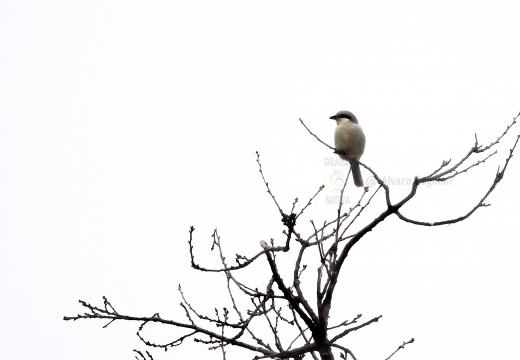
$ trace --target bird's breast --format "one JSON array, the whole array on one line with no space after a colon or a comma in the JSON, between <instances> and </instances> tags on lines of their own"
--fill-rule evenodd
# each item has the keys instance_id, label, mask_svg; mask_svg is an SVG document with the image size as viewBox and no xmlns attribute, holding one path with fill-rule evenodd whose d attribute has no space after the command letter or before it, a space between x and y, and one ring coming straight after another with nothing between
<instances>
[{"instance_id":1,"label":"bird's breast","mask_svg":"<svg viewBox=\"0 0 520 360\"><path fill-rule=\"evenodd\" d=\"M334 138L335 140L335 147L336 149L346 153L347 157L339 155L340 157L346 160L349 158L356 158L358 161L364 151L365 143L366 141L365 136L361 128L358 124L350 123L351 122L337 125Z\"/></svg>"}]
</instances>

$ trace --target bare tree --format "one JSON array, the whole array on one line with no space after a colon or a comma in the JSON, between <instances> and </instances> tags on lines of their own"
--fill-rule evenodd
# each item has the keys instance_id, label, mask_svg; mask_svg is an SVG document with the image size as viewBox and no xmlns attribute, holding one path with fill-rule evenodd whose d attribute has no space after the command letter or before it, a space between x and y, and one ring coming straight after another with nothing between
<instances>
[{"instance_id":1,"label":"bare tree","mask_svg":"<svg viewBox=\"0 0 520 360\"><path fill-rule=\"evenodd\" d=\"M345 319L329 324L330 314L339 277L351 250L363 237L393 214L406 223L423 226L437 226L456 223L465 220L480 208L487 206L486 200L503 178L520 137L517 135L512 147L488 188L469 210L457 217L434 222L429 222L402 215L401 210L417 193L423 184L446 181L469 171L485 162L497 153L495 147L507 134L518 118L519 114L498 138L486 146L480 145L475 134L475 142L464 156L454 163L450 160L445 161L428 175L415 177L408 194L398 201L391 201L391 189L374 170L361 162L362 167L369 171L377 182L377 186L366 187L355 205L346 209L342 200L347 181L344 182L335 217L320 224L310 221L313 230L304 237L296 228L305 211L323 189L322 185L303 207L297 210L297 198L289 211L282 209L271 190L264 174L258 152L256 157L260 173L268 193L279 211L284 228L282 240L260 241L261 251L250 256L236 255L232 265L227 263L218 232L214 230L212 250L216 249L221 263L220 268L208 268L196 262L194 244L194 227L190 228L188 242L192 268L204 272L222 273L226 279L230 305L221 309L216 309L214 314L201 314L185 296L180 285L178 289L182 300L180 305L185 315L183 320L164 319L157 313L151 316L134 316L118 312L105 296L101 307L79 300L87 312L73 316L66 316L63 320L94 319L109 320L105 327L117 320L135 321L139 323L137 335L145 345L166 350L180 345L189 338L206 345L211 349L220 351L222 358L226 360L226 351L231 345L251 351L255 359L301 359L308 354L314 359L331 360L336 352L343 359L350 357L356 359L352 350L342 345L342 339L350 333L361 329L379 320L381 316L362 320L361 314L351 319ZM144 337L143 330L149 323L157 323L184 329L186 333L167 343L156 343ZM267 265L269 277L262 284L250 284L239 279L240 271L254 265ZM386 206L380 210L379 215L363 224L359 230L353 231L353 225L378 194L384 197ZM302 262L306 254L316 261L316 271L312 277L316 284L304 287L302 274L309 267ZM279 268L281 264L286 264L288 254L293 254L294 261L288 274ZM134 350L138 359L152 359L152 354ZM413 338L402 343L387 359L412 342ZM300 119L303 126L319 141L333 151L338 152L314 135Z\"/></svg>"}]
</instances>

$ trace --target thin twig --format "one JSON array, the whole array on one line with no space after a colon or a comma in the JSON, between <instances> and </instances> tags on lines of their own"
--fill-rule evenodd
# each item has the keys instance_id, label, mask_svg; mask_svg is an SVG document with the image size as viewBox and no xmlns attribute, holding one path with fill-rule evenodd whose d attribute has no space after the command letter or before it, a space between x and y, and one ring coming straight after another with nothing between
<instances>
[{"instance_id":1,"label":"thin twig","mask_svg":"<svg viewBox=\"0 0 520 360\"><path fill-rule=\"evenodd\" d=\"M388 360L400 350L405 348L404 347L408 344L410 344L414 342L414 338L411 338L409 341L405 342L401 345L388 357L384 360Z\"/></svg>"}]
</instances>

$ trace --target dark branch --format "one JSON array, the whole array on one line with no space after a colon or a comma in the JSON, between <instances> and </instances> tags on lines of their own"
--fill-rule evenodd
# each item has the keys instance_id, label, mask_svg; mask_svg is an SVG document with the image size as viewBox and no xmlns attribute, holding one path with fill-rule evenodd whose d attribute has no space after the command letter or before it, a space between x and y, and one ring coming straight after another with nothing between
<instances>
[{"instance_id":1,"label":"dark branch","mask_svg":"<svg viewBox=\"0 0 520 360\"><path fill-rule=\"evenodd\" d=\"M390 356L385 359L386 360L388 360L400 350L405 348L404 347L408 344L410 344L414 342L414 338L413 338L406 342L402 342L404 343L398 347Z\"/></svg>"}]
</instances>

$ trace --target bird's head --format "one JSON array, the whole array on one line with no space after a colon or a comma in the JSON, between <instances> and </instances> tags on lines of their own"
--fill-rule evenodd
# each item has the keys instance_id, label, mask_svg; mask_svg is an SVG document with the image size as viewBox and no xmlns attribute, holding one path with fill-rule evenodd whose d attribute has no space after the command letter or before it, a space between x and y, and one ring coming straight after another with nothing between
<instances>
[{"instance_id":1,"label":"bird's head","mask_svg":"<svg viewBox=\"0 0 520 360\"><path fill-rule=\"evenodd\" d=\"M354 114L352 112L344 110L341 110L334 115L329 118L337 121L335 122L338 124L344 119L353 123L359 124L358 123L358 121Z\"/></svg>"}]
</instances>

